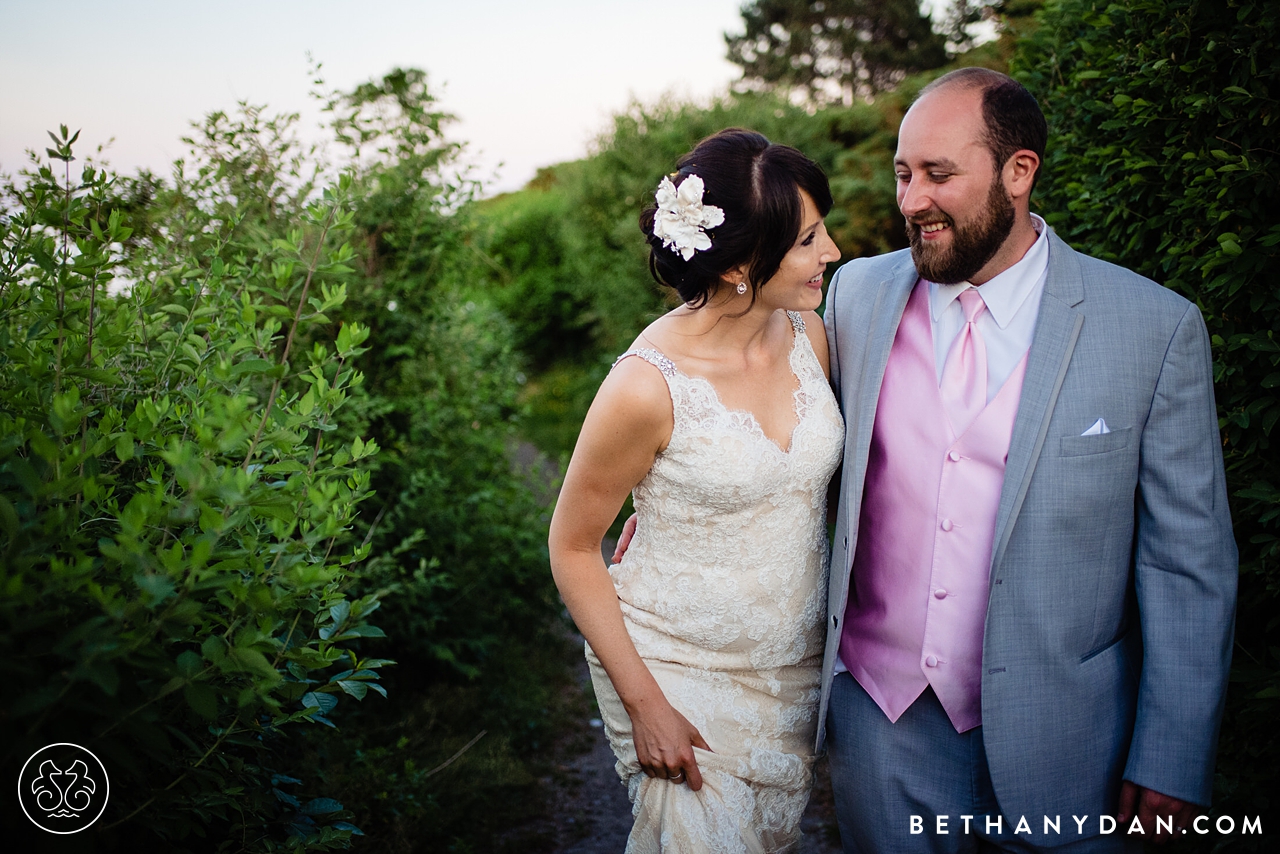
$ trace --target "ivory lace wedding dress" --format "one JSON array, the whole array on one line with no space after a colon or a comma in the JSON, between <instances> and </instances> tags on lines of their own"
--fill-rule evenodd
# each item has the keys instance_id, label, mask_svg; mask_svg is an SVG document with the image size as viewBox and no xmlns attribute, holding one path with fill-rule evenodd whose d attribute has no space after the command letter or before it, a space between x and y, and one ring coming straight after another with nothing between
<instances>
[{"instance_id":1,"label":"ivory lace wedding dress","mask_svg":"<svg viewBox=\"0 0 1280 854\"><path fill-rule=\"evenodd\" d=\"M797 421L786 451L768 438L750 413L727 410L708 379L687 376L657 350L627 351L657 367L667 379L675 422L670 441L634 494L638 530L622 562L610 569L631 639L672 705L696 727L714 752L694 748L704 782L701 791L644 775L637 762L629 717L595 655L587 648L596 695L621 778L628 786L635 819L626 854L759 854L792 851L800 840L799 823L810 792L824 628L828 554L825 515L826 486L843 453L844 427L832 393L797 314L789 313L795 336L789 362L798 384L793 398Z\"/></svg>"}]
</instances>

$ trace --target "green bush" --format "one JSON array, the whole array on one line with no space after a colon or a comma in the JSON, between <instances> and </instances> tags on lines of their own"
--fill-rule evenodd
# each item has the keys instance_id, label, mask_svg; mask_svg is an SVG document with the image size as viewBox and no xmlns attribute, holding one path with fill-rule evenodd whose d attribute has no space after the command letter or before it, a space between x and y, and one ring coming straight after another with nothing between
<instances>
[{"instance_id":1,"label":"green bush","mask_svg":"<svg viewBox=\"0 0 1280 854\"><path fill-rule=\"evenodd\" d=\"M368 461L372 494L362 503L353 528L370 550L354 588L383 602L377 621L391 638L380 649L401 664L385 675L391 702L361 709L338 738L308 738L301 765L356 815L367 845L385 851L411 838L419 848L462 840L478 845L511 817L512 787L520 790L525 809L538 803L528 790L535 747L546 737L555 693L566 678L557 601L546 566L546 511L513 464L519 371L509 324L482 299L477 305L463 290L485 262L472 243L475 184L466 177L460 146L442 137L450 117L437 108L423 71L399 69L347 92L323 92L330 155L348 171L353 254L340 278L348 298L302 338L309 346L331 334L339 321L369 329L371 345L350 363L365 377L335 420L335 436L373 440L382 450ZM189 140L192 153L170 182L139 180L122 195L139 201L140 232L166 237L138 251L133 265L152 270L180 240L201 241L188 224L208 218L235 222L239 232L269 241L280 238L301 215L316 177L336 168L297 140L296 115L269 116L265 109L245 105L234 115L213 114L195 128ZM481 731L488 733L442 773L428 774Z\"/></svg>"},{"instance_id":2,"label":"green bush","mask_svg":"<svg viewBox=\"0 0 1280 854\"><path fill-rule=\"evenodd\" d=\"M1217 396L1235 527L1241 558L1240 598L1232 679L1218 762L1217 809L1231 815L1274 813L1280 748L1274 725L1280 693L1280 641L1276 634L1280 587L1280 458L1271 442L1280 413L1280 340L1280 297L1275 276L1280 235L1280 156L1277 152L1280 10L1276 4L1238 0L1211 4L1194 0L1137 0L1123 5L1084 0L1057 0L1047 5L1038 31L1021 46L1014 62L1018 74L1046 106L1052 136L1038 197L1049 221L1076 248L1131 268L1185 295L1200 306L1213 339Z\"/></svg>"},{"instance_id":3,"label":"green bush","mask_svg":"<svg viewBox=\"0 0 1280 854\"><path fill-rule=\"evenodd\" d=\"M110 769L128 768L96 833L103 849L158 832L172 851L364 845L373 850L481 850L541 806L536 772L568 675L559 605L546 565L546 508L515 463L520 363L507 319L463 290L487 263L472 242L475 190L420 71L405 69L345 92L321 93L329 120L327 146L299 143L298 117L247 104L196 123L171 177L114 178L91 168L70 190L47 168L10 187L0 284L0 512L1 670L16 688L0 705L10 765L48 741L73 740L98 750ZM336 699L385 690L389 700L331 709ZM286 727L302 719L343 726ZM376 681L383 659L401 662Z\"/></svg>"},{"instance_id":4,"label":"green bush","mask_svg":"<svg viewBox=\"0 0 1280 854\"><path fill-rule=\"evenodd\" d=\"M349 536L370 479L361 460L377 452L376 444L335 438L337 413L362 379L350 364L363 353L367 329L349 323L330 341L299 349L299 331L322 323L346 298L333 278L344 273L353 250L339 239L352 223L344 202L348 181L309 206L289 233L271 242L241 238L228 223L202 222L205 252L173 252L162 270L135 280L116 277L133 234L113 205L118 190L111 175L91 166L71 182L72 141L64 128L46 164L6 191L9 211L0 222L0 672L7 688L0 702L0 765L14 776L28 754L47 743L73 740L101 755L114 777L108 811L91 832L101 848L332 848L358 832L332 798L300 802L276 748L292 723L328 723L339 697L382 691L376 669L389 662L360 655L360 639L382 635L367 619L378 599L347 597L352 568L369 550ZM6 826L20 836L31 828L6 798Z\"/></svg>"},{"instance_id":5,"label":"green bush","mask_svg":"<svg viewBox=\"0 0 1280 854\"><path fill-rule=\"evenodd\" d=\"M368 380L352 405L350 431L374 437L382 448L371 479L377 495L363 505L362 521L374 553L363 573L364 588L383 598L379 621L391 637L398 666L387 675L392 701L361 716L359 729L337 744L326 741L328 776L342 802L368 809L368 844L378 850L490 850L493 838L542 806L533 769L551 731L557 693L567 678L558 601L546 566L547 509L514 465L520 374L512 324L470 288L490 265L475 248L473 214L476 188L459 173L456 151L438 133L446 118L433 112L421 72L397 72L338 99L339 135L365 139L361 147L394 154L362 158L353 189L359 275L349 282L349 299L339 314L370 326L376 344L357 361ZM440 767L465 747L454 763Z\"/></svg>"}]
</instances>

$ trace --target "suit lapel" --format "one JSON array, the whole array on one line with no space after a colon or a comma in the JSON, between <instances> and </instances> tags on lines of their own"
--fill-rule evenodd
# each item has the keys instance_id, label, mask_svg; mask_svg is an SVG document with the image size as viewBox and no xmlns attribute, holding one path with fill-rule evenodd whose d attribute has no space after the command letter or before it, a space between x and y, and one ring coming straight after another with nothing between
<instances>
[{"instance_id":1,"label":"suit lapel","mask_svg":"<svg viewBox=\"0 0 1280 854\"><path fill-rule=\"evenodd\" d=\"M867 336L866 357L862 362L861 372L848 378L845 383L853 382L852 388L846 388L845 400L855 400L857 405L855 421L848 435L856 438L857 444L852 448L853 476L845 480L850 487L849 499L856 495L858 500L851 504L850 525L856 523L878 401L887 363L901 319L919 277L908 254L904 252L901 260L877 286L875 303L870 312L871 327Z\"/></svg>"},{"instance_id":2,"label":"suit lapel","mask_svg":"<svg viewBox=\"0 0 1280 854\"><path fill-rule=\"evenodd\" d=\"M991 568L993 574L1000 562L1044 444L1051 416L1085 318L1076 308L1085 298L1081 270L1077 254L1051 231L1050 236L1050 263L1029 354L1019 407L1010 444L997 519Z\"/></svg>"}]
</instances>

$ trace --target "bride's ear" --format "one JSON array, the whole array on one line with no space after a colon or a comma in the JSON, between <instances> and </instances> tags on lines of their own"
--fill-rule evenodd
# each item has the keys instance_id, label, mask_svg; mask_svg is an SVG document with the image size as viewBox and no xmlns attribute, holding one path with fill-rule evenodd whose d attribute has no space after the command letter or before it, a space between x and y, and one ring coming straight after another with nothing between
<instances>
[{"instance_id":1,"label":"bride's ear","mask_svg":"<svg viewBox=\"0 0 1280 854\"><path fill-rule=\"evenodd\" d=\"M742 264L729 269L722 274L720 278L720 284L731 289L736 289L739 284L744 282L750 285L748 278L749 270L747 264Z\"/></svg>"}]
</instances>

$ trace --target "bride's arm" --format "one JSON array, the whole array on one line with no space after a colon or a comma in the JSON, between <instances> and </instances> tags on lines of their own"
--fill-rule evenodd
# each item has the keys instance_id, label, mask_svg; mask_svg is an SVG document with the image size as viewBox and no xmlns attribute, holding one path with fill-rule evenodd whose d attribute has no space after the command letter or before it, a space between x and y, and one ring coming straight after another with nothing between
<instances>
[{"instance_id":1,"label":"bride's arm","mask_svg":"<svg viewBox=\"0 0 1280 854\"><path fill-rule=\"evenodd\" d=\"M603 666L631 718L638 761L646 774L666 779L684 772L692 789L697 790L702 784L691 747L709 748L696 729L672 707L637 652L625 628L617 594L600 551L600 542L631 489L645 476L669 440L673 426L672 406L666 384L656 369L634 357L621 362L606 379L589 409L564 480L550 526L549 547L553 577L572 618Z\"/></svg>"}]
</instances>

